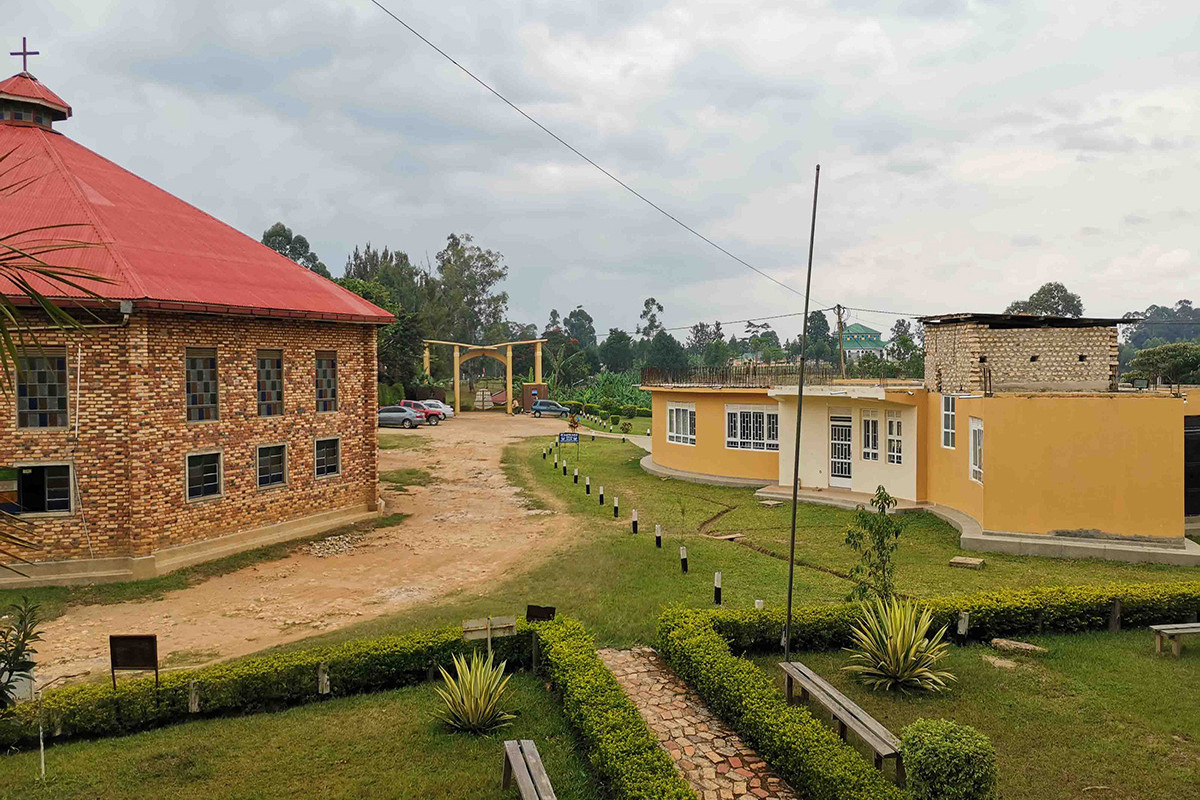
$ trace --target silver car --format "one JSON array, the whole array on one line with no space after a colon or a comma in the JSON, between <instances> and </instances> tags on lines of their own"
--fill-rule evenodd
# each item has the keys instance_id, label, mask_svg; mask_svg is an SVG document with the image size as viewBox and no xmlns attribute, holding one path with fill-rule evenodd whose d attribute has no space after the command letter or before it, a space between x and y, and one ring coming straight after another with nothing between
<instances>
[{"instance_id":1,"label":"silver car","mask_svg":"<svg viewBox=\"0 0 1200 800\"><path fill-rule=\"evenodd\" d=\"M413 410L402 406L389 406L379 408L378 415L378 427L393 427L412 428L425 423L425 419Z\"/></svg>"},{"instance_id":2,"label":"silver car","mask_svg":"<svg viewBox=\"0 0 1200 800\"><path fill-rule=\"evenodd\" d=\"M428 409L439 413L442 421L455 415L452 407L442 402L435 399L421 401L421 404Z\"/></svg>"}]
</instances>

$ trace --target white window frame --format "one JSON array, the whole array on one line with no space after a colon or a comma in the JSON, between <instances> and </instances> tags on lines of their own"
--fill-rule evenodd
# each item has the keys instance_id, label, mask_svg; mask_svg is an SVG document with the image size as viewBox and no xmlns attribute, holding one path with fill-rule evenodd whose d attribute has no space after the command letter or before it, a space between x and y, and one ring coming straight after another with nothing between
<instances>
[{"instance_id":1,"label":"white window frame","mask_svg":"<svg viewBox=\"0 0 1200 800\"><path fill-rule=\"evenodd\" d=\"M690 446L696 446L696 412L694 403L667 402L667 441L671 443Z\"/></svg>"},{"instance_id":2,"label":"white window frame","mask_svg":"<svg viewBox=\"0 0 1200 800\"><path fill-rule=\"evenodd\" d=\"M970 459L969 476L971 480L983 484L984 436L983 421L975 417L969 417L970 433Z\"/></svg>"},{"instance_id":3,"label":"white window frame","mask_svg":"<svg viewBox=\"0 0 1200 800\"><path fill-rule=\"evenodd\" d=\"M887 464L901 465L903 461L903 445L902 441L903 431L901 411L887 410L886 415L886 430Z\"/></svg>"},{"instance_id":4,"label":"white window frame","mask_svg":"<svg viewBox=\"0 0 1200 800\"><path fill-rule=\"evenodd\" d=\"M878 411L873 409L862 409L861 414L861 456L863 461L879 461L879 426Z\"/></svg>"},{"instance_id":5,"label":"white window frame","mask_svg":"<svg viewBox=\"0 0 1200 800\"><path fill-rule=\"evenodd\" d=\"M725 404L725 441L727 449L742 451L779 452L779 405L745 404Z\"/></svg>"},{"instance_id":6,"label":"white window frame","mask_svg":"<svg viewBox=\"0 0 1200 800\"><path fill-rule=\"evenodd\" d=\"M956 395L943 395L941 412L942 432L942 447L948 449L955 449L956 443L955 439L956 419Z\"/></svg>"}]
</instances>

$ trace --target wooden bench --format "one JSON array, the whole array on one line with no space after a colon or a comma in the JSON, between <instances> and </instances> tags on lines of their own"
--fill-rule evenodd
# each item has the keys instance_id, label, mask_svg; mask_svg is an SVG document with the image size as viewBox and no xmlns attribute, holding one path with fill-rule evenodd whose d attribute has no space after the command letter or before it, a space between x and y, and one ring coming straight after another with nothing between
<instances>
[{"instance_id":1,"label":"wooden bench","mask_svg":"<svg viewBox=\"0 0 1200 800\"><path fill-rule=\"evenodd\" d=\"M874 766L882 771L884 759L894 758L896 767L896 784L903 786L906 778L899 740L890 731L851 700L810 669L800 662L779 662L785 675L787 702L791 705L796 703L795 686L800 685L799 701L813 700L829 712L842 740L846 742L848 731L852 731L875 753Z\"/></svg>"},{"instance_id":2,"label":"wooden bench","mask_svg":"<svg viewBox=\"0 0 1200 800\"><path fill-rule=\"evenodd\" d=\"M1153 625L1149 627L1155 634L1155 654L1161 654L1163 649L1163 638L1167 637L1170 641L1173 655L1181 657L1181 637L1190 634L1200 634L1200 623L1183 623L1181 624L1173 624Z\"/></svg>"},{"instance_id":3,"label":"wooden bench","mask_svg":"<svg viewBox=\"0 0 1200 800\"><path fill-rule=\"evenodd\" d=\"M557 800L535 744L532 740L509 740L504 743L505 751L502 786L507 790L515 778L522 800Z\"/></svg>"}]
</instances>

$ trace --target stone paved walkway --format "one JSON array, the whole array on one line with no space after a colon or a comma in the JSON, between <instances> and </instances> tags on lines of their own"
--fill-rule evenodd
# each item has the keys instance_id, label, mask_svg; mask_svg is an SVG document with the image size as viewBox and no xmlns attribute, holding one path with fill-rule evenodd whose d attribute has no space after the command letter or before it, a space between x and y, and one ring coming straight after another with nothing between
<instances>
[{"instance_id":1,"label":"stone paved walkway","mask_svg":"<svg viewBox=\"0 0 1200 800\"><path fill-rule=\"evenodd\" d=\"M796 795L786 783L772 772L766 763L705 706L700 697L683 683L652 648L643 647L630 650L601 649L599 655L631 698L678 768L704 800L796 800Z\"/></svg>"}]
</instances>

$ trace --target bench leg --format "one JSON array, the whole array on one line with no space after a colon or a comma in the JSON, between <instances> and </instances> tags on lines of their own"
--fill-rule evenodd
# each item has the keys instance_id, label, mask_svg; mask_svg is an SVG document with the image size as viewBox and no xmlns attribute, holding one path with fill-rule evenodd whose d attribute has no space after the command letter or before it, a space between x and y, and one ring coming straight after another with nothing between
<instances>
[{"instance_id":1,"label":"bench leg","mask_svg":"<svg viewBox=\"0 0 1200 800\"><path fill-rule=\"evenodd\" d=\"M789 675L785 675L785 686L786 700L788 705L794 705L794 690L793 685L794 683L793 678Z\"/></svg>"},{"instance_id":2,"label":"bench leg","mask_svg":"<svg viewBox=\"0 0 1200 800\"><path fill-rule=\"evenodd\" d=\"M847 726L845 722L835 717L835 721L837 725L839 735L844 743L847 739Z\"/></svg>"},{"instance_id":3,"label":"bench leg","mask_svg":"<svg viewBox=\"0 0 1200 800\"><path fill-rule=\"evenodd\" d=\"M883 758L881 754L876 753L874 757L874 765L877 770L882 771L883 767Z\"/></svg>"},{"instance_id":4,"label":"bench leg","mask_svg":"<svg viewBox=\"0 0 1200 800\"><path fill-rule=\"evenodd\" d=\"M1171 642L1172 654L1177 658L1181 657L1181 649L1182 635L1176 635L1171 638Z\"/></svg>"},{"instance_id":5,"label":"bench leg","mask_svg":"<svg viewBox=\"0 0 1200 800\"><path fill-rule=\"evenodd\" d=\"M502 788L506 790L510 787L512 780L512 766L506 753L503 761L502 784Z\"/></svg>"},{"instance_id":6,"label":"bench leg","mask_svg":"<svg viewBox=\"0 0 1200 800\"><path fill-rule=\"evenodd\" d=\"M1156 655L1160 655L1162 652L1162 640L1163 638L1161 633L1155 631L1155 651Z\"/></svg>"},{"instance_id":7,"label":"bench leg","mask_svg":"<svg viewBox=\"0 0 1200 800\"><path fill-rule=\"evenodd\" d=\"M896 785L901 788L904 788L906 784L906 771L904 767L903 758L899 753L896 757Z\"/></svg>"}]
</instances>

